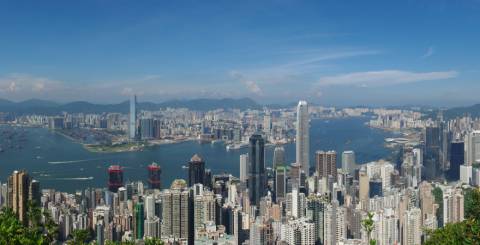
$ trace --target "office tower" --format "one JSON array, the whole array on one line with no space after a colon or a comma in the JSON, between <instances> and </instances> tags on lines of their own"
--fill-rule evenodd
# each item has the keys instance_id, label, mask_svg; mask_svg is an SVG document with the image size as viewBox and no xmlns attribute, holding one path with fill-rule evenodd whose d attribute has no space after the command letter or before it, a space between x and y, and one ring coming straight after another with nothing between
<instances>
[{"instance_id":1,"label":"office tower","mask_svg":"<svg viewBox=\"0 0 480 245\"><path fill-rule=\"evenodd\" d=\"M153 139L154 137L154 122L153 118L144 118L140 119L140 138L143 140Z\"/></svg>"},{"instance_id":2,"label":"office tower","mask_svg":"<svg viewBox=\"0 0 480 245\"><path fill-rule=\"evenodd\" d=\"M40 182L36 180L31 180L29 186L29 195L28 199L32 201L34 205L39 206L41 203L41 195Z\"/></svg>"},{"instance_id":3,"label":"office tower","mask_svg":"<svg viewBox=\"0 0 480 245\"><path fill-rule=\"evenodd\" d=\"M273 234L271 223L267 221L264 221L262 217L260 216L255 219L255 222L252 223L250 227L250 244L273 244L273 243L272 232Z\"/></svg>"},{"instance_id":4,"label":"office tower","mask_svg":"<svg viewBox=\"0 0 480 245\"><path fill-rule=\"evenodd\" d=\"M275 168L279 166L285 165L285 150L283 146L277 146L276 148L275 146L273 157L273 169L277 169Z\"/></svg>"},{"instance_id":5,"label":"office tower","mask_svg":"<svg viewBox=\"0 0 480 245\"><path fill-rule=\"evenodd\" d=\"M421 213L420 209L416 208L414 208L410 210L407 210L404 214L403 240L402 244L409 245L414 245L421 244L422 227L421 224Z\"/></svg>"},{"instance_id":6,"label":"office tower","mask_svg":"<svg viewBox=\"0 0 480 245\"><path fill-rule=\"evenodd\" d=\"M116 193L119 187L123 186L123 169L118 165L111 165L108 169L109 180L108 181L108 187L111 192L115 192Z\"/></svg>"},{"instance_id":7,"label":"office tower","mask_svg":"<svg viewBox=\"0 0 480 245\"><path fill-rule=\"evenodd\" d=\"M296 163L300 165L303 172L308 176L309 174L310 161L309 160L309 120L308 105L306 101L299 101L297 108L297 112L296 135Z\"/></svg>"},{"instance_id":8,"label":"office tower","mask_svg":"<svg viewBox=\"0 0 480 245\"><path fill-rule=\"evenodd\" d=\"M293 185L301 186L301 179L300 181L301 175L301 165L296 163L292 163L290 167L289 173L289 177L288 186L291 188L287 188L287 192L290 190Z\"/></svg>"},{"instance_id":9,"label":"office tower","mask_svg":"<svg viewBox=\"0 0 480 245\"><path fill-rule=\"evenodd\" d=\"M369 184L369 198L372 198L376 196L381 197L383 196L382 185L382 179L378 177L373 177L375 178L370 179Z\"/></svg>"},{"instance_id":10,"label":"office tower","mask_svg":"<svg viewBox=\"0 0 480 245\"><path fill-rule=\"evenodd\" d=\"M361 204L362 209L366 209L367 207L368 202L369 198L369 178L366 172L364 171L360 171L359 174L359 199Z\"/></svg>"},{"instance_id":11,"label":"office tower","mask_svg":"<svg viewBox=\"0 0 480 245\"><path fill-rule=\"evenodd\" d=\"M137 133L136 121L137 119L136 108L137 100L136 95L132 95L130 99L130 106L129 125L129 137L131 140L136 139Z\"/></svg>"},{"instance_id":12,"label":"office tower","mask_svg":"<svg viewBox=\"0 0 480 245\"><path fill-rule=\"evenodd\" d=\"M150 189L160 189L161 187L161 167L156 163L154 162L147 167L148 173L148 181Z\"/></svg>"},{"instance_id":13,"label":"office tower","mask_svg":"<svg viewBox=\"0 0 480 245\"><path fill-rule=\"evenodd\" d=\"M161 192L160 196L162 201L162 215L163 217L161 227L161 231L162 237L170 237L178 239L189 239L189 222L190 218L189 205L189 193L186 182L181 179L177 179L172 182L170 189L165 189Z\"/></svg>"},{"instance_id":14,"label":"office tower","mask_svg":"<svg viewBox=\"0 0 480 245\"><path fill-rule=\"evenodd\" d=\"M356 166L355 157L355 155L354 151L344 151L342 154L342 169L344 172L345 173L352 173Z\"/></svg>"},{"instance_id":15,"label":"office tower","mask_svg":"<svg viewBox=\"0 0 480 245\"><path fill-rule=\"evenodd\" d=\"M271 116L270 112L266 112L265 116L264 114L263 127L263 132L267 134L270 134L272 127L272 123Z\"/></svg>"},{"instance_id":16,"label":"office tower","mask_svg":"<svg viewBox=\"0 0 480 245\"><path fill-rule=\"evenodd\" d=\"M440 173L440 167L439 167L441 159L441 141L440 130L437 126L432 127L430 126L425 128L424 133L424 138L425 148L423 160L424 160L424 172L423 170L424 179L429 180L435 179L435 178L439 177Z\"/></svg>"},{"instance_id":17,"label":"office tower","mask_svg":"<svg viewBox=\"0 0 480 245\"><path fill-rule=\"evenodd\" d=\"M201 157L199 155L195 154L190 160L188 163L188 186L192 186L197 183L204 184L205 184L204 177L205 179L205 163Z\"/></svg>"},{"instance_id":18,"label":"office tower","mask_svg":"<svg viewBox=\"0 0 480 245\"><path fill-rule=\"evenodd\" d=\"M314 230L315 243L318 244L323 244L324 242L324 218L325 202L326 201L322 200L322 197L317 195L312 194L307 197L307 204L306 217L312 221L313 222L315 231Z\"/></svg>"},{"instance_id":19,"label":"office tower","mask_svg":"<svg viewBox=\"0 0 480 245\"><path fill-rule=\"evenodd\" d=\"M28 174L24 171L14 171L12 175L8 178L8 207L12 209L14 213L18 216L18 218L22 223L26 224L27 220L27 205L29 196L30 178Z\"/></svg>"},{"instance_id":20,"label":"office tower","mask_svg":"<svg viewBox=\"0 0 480 245\"><path fill-rule=\"evenodd\" d=\"M476 163L480 163L480 131L476 130L467 134L465 138L465 155L466 159L465 164L468 165L472 165Z\"/></svg>"},{"instance_id":21,"label":"office tower","mask_svg":"<svg viewBox=\"0 0 480 245\"><path fill-rule=\"evenodd\" d=\"M144 213L144 203L143 203L140 202L135 204L135 208L134 212L135 218L135 229L134 231L136 240L137 239L143 239L144 231L144 222L145 218Z\"/></svg>"},{"instance_id":22,"label":"office tower","mask_svg":"<svg viewBox=\"0 0 480 245\"><path fill-rule=\"evenodd\" d=\"M241 154L240 157L240 181L243 183L247 183L248 177L248 172L249 160L248 153L246 154Z\"/></svg>"},{"instance_id":23,"label":"office tower","mask_svg":"<svg viewBox=\"0 0 480 245\"><path fill-rule=\"evenodd\" d=\"M315 154L317 176L320 178L328 178L328 176L332 176L336 181L337 178L336 157L336 152L334 151L330 151L326 152L322 151L317 151Z\"/></svg>"},{"instance_id":24,"label":"office tower","mask_svg":"<svg viewBox=\"0 0 480 245\"><path fill-rule=\"evenodd\" d=\"M214 193L204 188L203 184L195 184L193 187L193 200L194 204L193 217L195 236L197 239L197 232L207 224L210 222L215 222L215 197Z\"/></svg>"},{"instance_id":25,"label":"office tower","mask_svg":"<svg viewBox=\"0 0 480 245\"><path fill-rule=\"evenodd\" d=\"M450 168L447 175L448 180L452 181L456 181L459 180L460 176L460 166L464 164L464 142L452 142L450 145Z\"/></svg>"},{"instance_id":26,"label":"office tower","mask_svg":"<svg viewBox=\"0 0 480 245\"><path fill-rule=\"evenodd\" d=\"M287 190L287 168L284 166L277 166L275 170L275 193L276 201L277 203L285 199Z\"/></svg>"},{"instance_id":27,"label":"office tower","mask_svg":"<svg viewBox=\"0 0 480 245\"><path fill-rule=\"evenodd\" d=\"M250 162L249 167L249 179L248 184L250 203L254 205L258 206L260 200L265 194L266 184L265 161L265 152L264 148L265 142L261 135L255 134L250 137L249 141L249 145L250 150L249 157Z\"/></svg>"}]
</instances>

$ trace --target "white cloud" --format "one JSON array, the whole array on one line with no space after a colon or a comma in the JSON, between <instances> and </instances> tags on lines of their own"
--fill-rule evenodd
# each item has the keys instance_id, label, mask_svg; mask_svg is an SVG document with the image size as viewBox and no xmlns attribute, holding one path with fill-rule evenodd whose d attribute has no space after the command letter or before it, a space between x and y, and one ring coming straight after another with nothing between
<instances>
[{"instance_id":1,"label":"white cloud","mask_svg":"<svg viewBox=\"0 0 480 245\"><path fill-rule=\"evenodd\" d=\"M39 94L48 91L54 90L59 88L63 86L62 82L42 77L37 77L26 74L11 74L1 77L0 78L0 93L7 94L28 94L31 96L35 96L35 94Z\"/></svg>"},{"instance_id":2,"label":"white cloud","mask_svg":"<svg viewBox=\"0 0 480 245\"><path fill-rule=\"evenodd\" d=\"M247 88L250 92L255 94L260 95L263 93L262 90L256 82L249 80L245 81L244 82Z\"/></svg>"},{"instance_id":3,"label":"white cloud","mask_svg":"<svg viewBox=\"0 0 480 245\"><path fill-rule=\"evenodd\" d=\"M435 48L433 46L429 46L431 47L428 47L424 55L422 55L422 58L427 58L433 55L434 55L435 51Z\"/></svg>"},{"instance_id":4,"label":"white cloud","mask_svg":"<svg viewBox=\"0 0 480 245\"><path fill-rule=\"evenodd\" d=\"M374 71L350 73L333 76L321 77L317 84L321 86L330 85L347 85L370 86L379 86L386 85L407 83L432 80L442 80L456 77L459 74L455 71L447 71L427 72L423 73L398 70L383 70L381 71Z\"/></svg>"}]
</instances>

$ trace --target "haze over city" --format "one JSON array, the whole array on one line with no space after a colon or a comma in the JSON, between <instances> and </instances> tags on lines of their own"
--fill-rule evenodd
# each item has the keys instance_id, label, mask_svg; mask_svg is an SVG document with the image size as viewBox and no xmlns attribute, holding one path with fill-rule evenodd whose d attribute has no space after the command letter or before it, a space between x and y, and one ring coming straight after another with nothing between
<instances>
[{"instance_id":1,"label":"haze over city","mask_svg":"<svg viewBox=\"0 0 480 245\"><path fill-rule=\"evenodd\" d=\"M478 79L480 68L478 63L480 36L478 30L480 3L474 0L458 1L296 1L280 0L227 2L191 1L172 2L160 1L80 1L76 2L54 1L1 1L0 6L0 98L17 101L38 98L62 102L81 100L99 103L114 103L124 101L132 92L141 95L142 100L156 102L172 99L205 98L232 98L249 97L261 103L293 102L303 98L317 104L336 105L419 105L452 106L473 104L477 102L476 90L480 89Z\"/></svg>"}]
</instances>

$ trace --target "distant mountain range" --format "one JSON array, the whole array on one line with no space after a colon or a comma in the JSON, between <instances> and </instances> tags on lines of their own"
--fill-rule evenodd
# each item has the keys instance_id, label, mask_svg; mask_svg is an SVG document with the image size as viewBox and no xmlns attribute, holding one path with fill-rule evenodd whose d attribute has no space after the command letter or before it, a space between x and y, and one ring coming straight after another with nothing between
<instances>
[{"instance_id":1,"label":"distant mountain range","mask_svg":"<svg viewBox=\"0 0 480 245\"><path fill-rule=\"evenodd\" d=\"M96 104L83 101L79 101L62 104L45 100L33 99L20 102L14 102L0 98L0 112L9 112L19 114L39 114L54 115L62 112L77 113L100 113L109 112L128 113L129 109L129 101L125 101L117 104ZM264 107L250 98L245 98L235 99L225 98L223 99L203 99L181 100L171 100L159 103L145 102L139 102L136 107L140 110L157 110L161 108L187 108L192 110L205 111L217 109L259 109Z\"/></svg>"},{"instance_id":2,"label":"distant mountain range","mask_svg":"<svg viewBox=\"0 0 480 245\"><path fill-rule=\"evenodd\" d=\"M461 117L465 115L469 115L474 118L476 117L480 117L480 104L476 104L474 105L462 107L456 107L448 109L443 111L443 114L444 118L448 119L452 119L457 117Z\"/></svg>"}]
</instances>

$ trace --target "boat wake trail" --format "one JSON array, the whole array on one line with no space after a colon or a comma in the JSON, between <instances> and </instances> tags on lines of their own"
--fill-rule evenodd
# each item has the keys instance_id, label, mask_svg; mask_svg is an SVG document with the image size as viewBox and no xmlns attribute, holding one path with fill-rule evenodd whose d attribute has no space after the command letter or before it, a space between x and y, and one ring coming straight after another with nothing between
<instances>
[{"instance_id":1,"label":"boat wake trail","mask_svg":"<svg viewBox=\"0 0 480 245\"><path fill-rule=\"evenodd\" d=\"M77 163L93 161L97 160L101 160L103 158L96 158L92 159L87 159L77 160L61 161L49 161L48 163L53 165L62 164L66 164Z\"/></svg>"},{"instance_id":2,"label":"boat wake trail","mask_svg":"<svg viewBox=\"0 0 480 245\"><path fill-rule=\"evenodd\" d=\"M54 180L74 180L79 181L86 180L84 181L88 180L92 180L95 178L93 177L74 177L72 178L54 178Z\"/></svg>"}]
</instances>

